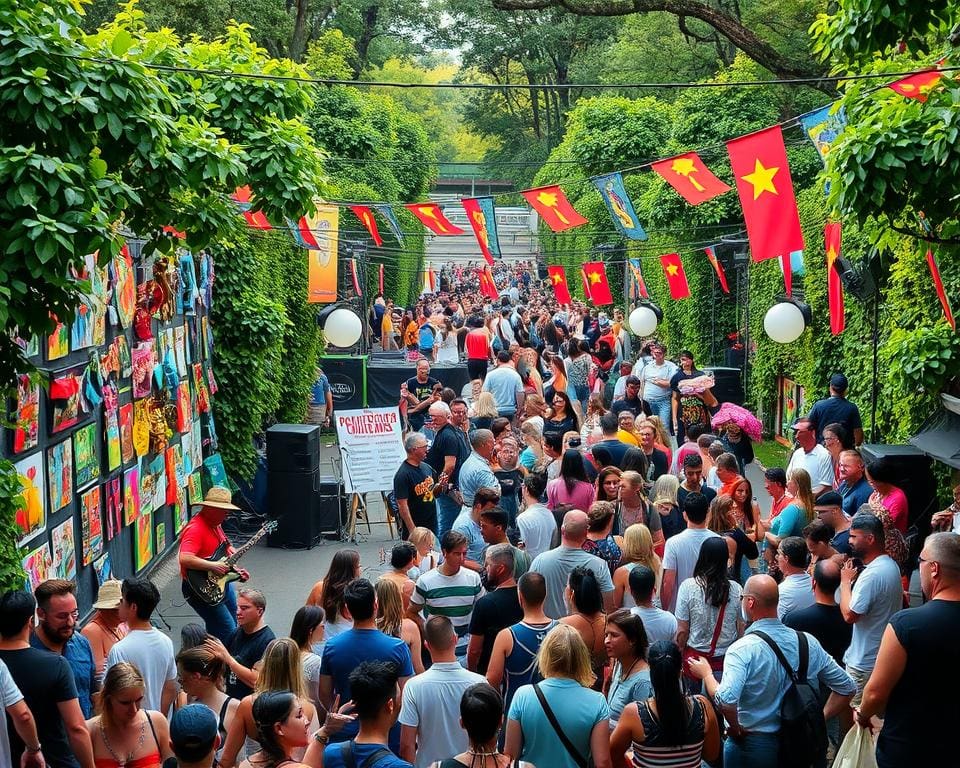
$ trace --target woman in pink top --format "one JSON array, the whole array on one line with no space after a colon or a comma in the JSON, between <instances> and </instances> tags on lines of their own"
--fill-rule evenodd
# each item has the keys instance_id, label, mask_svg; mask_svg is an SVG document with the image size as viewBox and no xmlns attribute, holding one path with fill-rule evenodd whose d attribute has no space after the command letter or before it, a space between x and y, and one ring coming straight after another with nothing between
<instances>
[{"instance_id":1,"label":"woman in pink top","mask_svg":"<svg viewBox=\"0 0 960 768\"><path fill-rule=\"evenodd\" d=\"M866 477L874 491L868 501L872 505L878 502L887 510L895 526L902 534L906 534L908 523L908 501L904 491L895 485L898 474L893 463L887 457L881 457L867 463L866 468Z\"/></svg>"},{"instance_id":2,"label":"woman in pink top","mask_svg":"<svg viewBox=\"0 0 960 768\"><path fill-rule=\"evenodd\" d=\"M548 483L547 488L547 506L551 509L555 509L561 504L587 512L594 501L594 489L592 484L587 481L582 456L576 449L568 449L563 455L561 463L560 476Z\"/></svg>"}]
</instances>

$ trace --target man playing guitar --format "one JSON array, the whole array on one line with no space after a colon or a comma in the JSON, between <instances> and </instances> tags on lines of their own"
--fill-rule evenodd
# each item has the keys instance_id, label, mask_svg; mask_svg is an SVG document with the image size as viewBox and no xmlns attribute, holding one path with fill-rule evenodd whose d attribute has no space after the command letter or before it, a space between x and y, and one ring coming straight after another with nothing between
<instances>
[{"instance_id":1,"label":"man playing guitar","mask_svg":"<svg viewBox=\"0 0 960 768\"><path fill-rule=\"evenodd\" d=\"M230 570L230 566L220 561L210 559L221 544L228 541L221 526L229 510L240 510L231 501L232 497L230 491L224 487L214 486L207 493L198 514L190 520L182 532L179 554L179 562L183 594L187 602L204 621L207 632L226 643L237 626L237 598L232 582L225 585L225 597L218 605L209 605L198 598L190 588L186 580L188 570L208 571L220 578ZM242 581L247 581L250 575L245 569L235 568ZM234 548L228 545L227 555L234 553Z\"/></svg>"}]
</instances>

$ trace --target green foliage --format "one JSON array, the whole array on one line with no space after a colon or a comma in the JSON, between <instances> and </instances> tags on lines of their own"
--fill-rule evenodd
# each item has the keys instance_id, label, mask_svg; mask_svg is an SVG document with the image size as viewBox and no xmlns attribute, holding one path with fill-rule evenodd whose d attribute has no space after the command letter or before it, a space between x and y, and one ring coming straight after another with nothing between
<instances>
[{"instance_id":1,"label":"green foliage","mask_svg":"<svg viewBox=\"0 0 960 768\"><path fill-rule=\"evenodd\" d=\"M356 60L356 49L353 41L346 37L340 29L332 29L325 32L309 44L304 64L306 68L314 77L322 79L350 79Z\"/></svg>"},{"instance_id":2,"label":"green foliage","mask_svg":"<svg viewBox=\"0 0 960 768\"><path fill-rule=\"evenodd\" d=\"M0 458L0 594L9 590L23 589L26 577L22 565L22 556L16 544L22 533L16 523L16 513L24 502L20 480L12 462Z\"/></svg>"}]
</instances>

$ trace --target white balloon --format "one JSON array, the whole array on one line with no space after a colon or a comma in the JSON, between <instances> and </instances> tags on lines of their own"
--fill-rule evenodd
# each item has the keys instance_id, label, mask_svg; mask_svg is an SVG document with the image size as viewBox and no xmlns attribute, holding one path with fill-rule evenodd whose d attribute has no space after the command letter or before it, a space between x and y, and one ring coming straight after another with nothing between
<instances>
[{"instance_id":1,"label":"white balloon","mask_svg":"<svg viewBox=\"0 0 960 768\"><path fill-rule=\"evenodd\" d=\"M773 341L783 344L791 343L797 340L805 330L806 325L801 309L791 302L779 302L771 307L765 314L763 323L765 332Z\"/></svg>"},{"instance_id":2,"label":"white balloon","mask_svg":"<svg viewBox=\"0 0 960 768\"><path fill-rule=\"evenodd\" d=\"M331 345L342 348L350 347L358 341L362 333L362 324L360 319L354 312L344 308L337 308L326 319L324 327L324 337Z\"/></svg>"},{"instance_id":3,"label":"white balloon","mask_svg":"<svg viewBox=\"0 0 960 768\"><path fill-rule=\"evenodd\" d=\"M658 325L658 319L656 314L653 310L646 306L639 306L631 312L628 319L630 328L637 336L648 336L654 333Z\"/></svg>"}]
</instances>

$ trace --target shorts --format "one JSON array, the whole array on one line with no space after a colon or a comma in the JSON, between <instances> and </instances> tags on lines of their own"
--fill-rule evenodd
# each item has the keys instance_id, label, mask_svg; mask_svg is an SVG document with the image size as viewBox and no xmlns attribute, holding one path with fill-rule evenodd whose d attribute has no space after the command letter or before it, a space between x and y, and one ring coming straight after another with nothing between
<instances>
[{"instance_id":1,"label":"shorts","mask_svg":"<svg viewBox=\"0 0 960 768\"><path fill-rule=\"evenodd\" d=\"M857 690L851 702L851 707L859 707L861 703L863 693L865 686L871 675L872 670L865 671L854 668L847 665L845 668L847 673L854 681L857 687Z\"/></svg>"},{"instance_id":2,"label":"shorts","mask_svg":"<svg viewBox=\"0 0 960 768\"><path fill-rule=\"evenodd\" d=\"M307 424L322 425L326 417L326 405L308 405Z\"/></svg>"},{"instance_id":3,"label":"shorts","mask_svg":"<svg viewBox=\"0 0 960 768\"><path fill-rule=\"evenodd\" d=\"M468 374L471 380L484 379L488 368L488 361L485 359L467 359L467 368Z\"/></svg>"}]
</instances>

